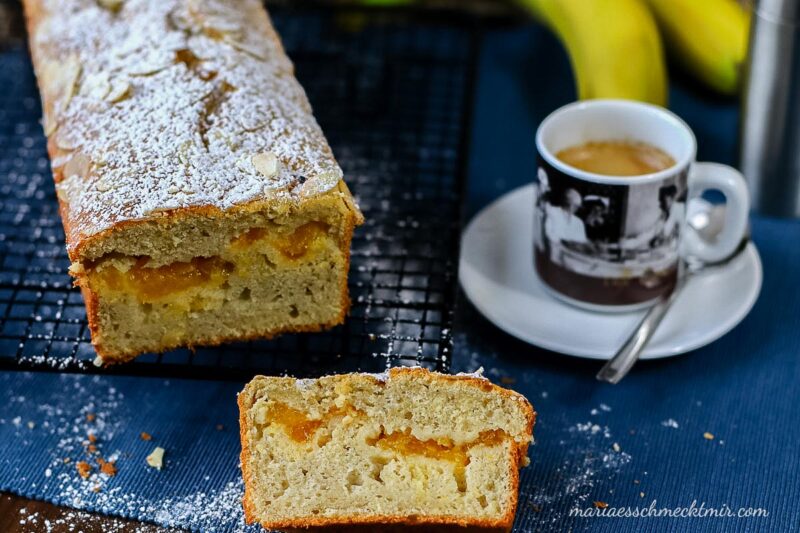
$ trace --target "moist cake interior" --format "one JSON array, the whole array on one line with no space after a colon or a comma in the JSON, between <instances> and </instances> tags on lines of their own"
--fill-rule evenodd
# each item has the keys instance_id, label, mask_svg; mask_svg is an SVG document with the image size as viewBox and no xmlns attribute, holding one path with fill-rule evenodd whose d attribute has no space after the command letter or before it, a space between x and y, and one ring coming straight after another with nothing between
<instances>
[{"instance_id":1,"label":"moist cake interior","mask_svg":"<svg viewBox=\"0 0 800 533\"><path fill-rule=\"evenodd\" d=\"M496 527L514 513L518 475L530 437L529 421L518 398L492 394L467 382L431 383L420 380L391 378L385 382L363 375L345 383L330 379L309 382L259 378L248 386L253 388L252 400L248 397L241 401L252 402L246 434L248 458L242 458L255 489L248 496L255 514L269 517L268 522L282 528L301 524L292 520L324 518L334 521L343 515L357 523L386 516L413 521L419 518L454 521L477 520Z\"/></svg>"},{"instance_id":2,"label":"moist cake interior","mask_svg":"<svg viewBox=\"0 0 800 533\"><path fill-rule=\"evenodd\" d=\"M235 338L268 337L278 332L318 330L341 322L348 303L345 283L349 260L350 234L347 217L334 210L308 209L300 216L271 217L267 214L231 218L232 223L212 233L201 230L196 240L197 229L143 232L136 238L128 237L126 251L107 251L75 268L88 297L96 298L97 318L101 325L99 337L94 339L101 353L117 356L186 345L212 344ZM153 240L172 238L178 240L175 246L153 245ZM140 250L159 249L158 254L135 253L137 245Z\"/></svg>"}]
</instances>

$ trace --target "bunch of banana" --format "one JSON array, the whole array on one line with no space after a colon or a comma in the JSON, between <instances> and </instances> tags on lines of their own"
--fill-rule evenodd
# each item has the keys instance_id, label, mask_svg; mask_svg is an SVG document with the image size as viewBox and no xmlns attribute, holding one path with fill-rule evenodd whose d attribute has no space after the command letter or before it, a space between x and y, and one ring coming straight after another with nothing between
<instances>
[{"instance_id":1,"label":"bunch of banana","mask_svg":"<svg viewBox=\"0 0 800 533\"><path fill-rule=\"evenodd\" d=\"M554 31L566 47L572 63L581 99L602 97L634 99L665 105L667 96L667 82L661 40L661 34L679 62L687 66L692 73L711 88L727 94L736 93L740 78L740 67L746 54L749 19L746 11L734 0L515 0Z\"/></svg>"},{"instance_id":2,"label":"bunch of banana","mask_svg":"<svg viewBox=\"0 0 800 533\"><path fill-rule=\"evenodd\" d=\"M646 0L656 18L661 32L669 50L678 62L685 66L690 72L709 87L724 94L735 94L739 88L742 66L747 52L750 20L750 12L733 0Z\"/></svg>"},{"instance_id":3,"label":"bunch of banana","mask_svg":"<svg viewBox=\"0 0 800 533\"><path fill-rule=\"evenodd\" d=\"M576 79L579 97L583 99L608 97L633 99L664 105L667 97L666 76L662 47L656 23L646 5L640 0L517 0L557 34L567 49Z\"/></svg>"},{"instance_id":4,"label":"bunch of banana","mask_svg":"<svg viewBox=\"0 0 800 533\"><path fill-rule=\"evenodd\" d=\"M667 97L667 80L662 41L663 37L671 57L708 87L724 94L735 94L739 87L742 67L747 51L750 16L738 0L514 0L556 33L567 49L576 78L579 98L627 98L665 105ZM416 0L360 0L361 4L384 7L407 5Z\"/></svg>"}]
</instances>

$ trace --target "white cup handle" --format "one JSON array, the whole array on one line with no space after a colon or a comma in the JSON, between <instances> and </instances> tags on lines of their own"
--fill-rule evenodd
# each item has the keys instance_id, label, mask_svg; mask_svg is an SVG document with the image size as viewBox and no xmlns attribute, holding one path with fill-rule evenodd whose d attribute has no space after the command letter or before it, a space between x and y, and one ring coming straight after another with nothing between
<instances>
[{"instance_id":1,"label":"white cup handle","mask_svg":"<svg viewBox=\"0 0 800 533\"><path fill-rule=\"evenodd\" d=\"M724 227L713 243L702 238L696 231L686 224L681 246L681 255L695 257L704 262L714 262L723 260L732 254L739 245L746 232L749 213L749 195L744 176L732 167L716 163L702 162L692 164L688 178L688 200L699 197L705 190L719 190L726 198L726 203Z\"/></svg>"}]
</instances>

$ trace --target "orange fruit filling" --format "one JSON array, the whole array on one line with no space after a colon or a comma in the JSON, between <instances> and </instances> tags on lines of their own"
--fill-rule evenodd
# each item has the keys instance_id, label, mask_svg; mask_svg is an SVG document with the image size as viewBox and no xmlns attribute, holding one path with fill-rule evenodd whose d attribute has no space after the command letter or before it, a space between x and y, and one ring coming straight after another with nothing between
<instances>
[{"instance_id":1,"label":"orange fruit filling","mask_svg":"<svg viewBox=\"0 0 800 533\"><path fill-rule=\"evenodd\" d=\"M324 222L313 221L302 225L289 234L281 236L270 236L269 243L288 259L296 260L305 255L316 240L328 233L330 226ZM233 240L233 246L245 248L257 241L268 237L269 232L264 228L252 228Z\"/></svg>"},{"instance_id":2,"label":"orange fruit filling","mask_svg":"<svg viewBox=\"0 0 800 533\"><path fill-rule=\"evenodd\" d=\"M507 437L505 431L498 429L481 432L477 438L467 443L455 444L452 439L446 438L422 440L412 435L410 429L386 434L382 432L376 437L367 439L368 445L395 452L401 455L418 455L430 458L450 461L461 467L469 465L469 450L476 446L483 445L492 446L502 443ZM285 433L294 441L303 443L311 440L318 429L333 417L348 415L364 415L365 413L348 405L342 408L335 407L327 412L321 419L311 419L305 412L293 408L281 402L275 402L270 404L267 410L267 421L283 426Z\"/></svg>"},{"instance_id":3,"label":"orange fruit filling","mask_svg":"<svg viewBox=\"0 0 800 533\"><path fill-rule=\"evenodd\" d=\"M321 419L315 420L309 419L305 413L280 402L277 402L270 405L267 413L268 421L282 425L285 431L290 438L298 442L305 442L309 441L316 431L325 421Z\"/></svg>"},{"instance_id":4,"label":"orange fruit filling","mask_svg":"<svg viewBox=\"0 0 800 533\"><path fill-rule=\"evenodd\" d=\"M363 412L348 405L341 407L334 407L327 411L322 419L310 419L307 414L302 411L293 408L281 402L275 402L270 404L267 410L267 421L281 425L284 429L288 436L297 442L308 442L314 435L316 431L330 419L347 415L363 415Z\"/></svg>"},{"instance_id":5,"label":"orange fruit filling","mask_svg":"<svg viewBox=\"0 0 800 533\"><path fill-rule=\"evenodd\" d=\"M501 443L506 437L505 431L499 429L481 432L477 439L463 444L455 444L450 438L421 440L411 434L411 430L408 427L405 431L382 434L375 438L367 441L371 445L387 450L394 451L402 455L420 455L428 458L448 460L465 467L469 462L468 451L473 447L480 445L492 446Z\"/></svg>"},{"instance_id":6,"label":"orange fruit filling","mask_svg":"<svg viewBox=\"0 0 800 533\"><path fill-rule=\"evenodd\" d=\"M147 258L139 259L133 267L126 272L122 272L114 267L108 267L90 274L94 282L98 281L113 291L133 292L141 302L148 303L160 300L170 295L192 288L210 284L222 284L234 268L234 265L217 257L195 258L188 262L177 262L159 267L151 268L146 267Z\"/></svg>"}]
</instances>

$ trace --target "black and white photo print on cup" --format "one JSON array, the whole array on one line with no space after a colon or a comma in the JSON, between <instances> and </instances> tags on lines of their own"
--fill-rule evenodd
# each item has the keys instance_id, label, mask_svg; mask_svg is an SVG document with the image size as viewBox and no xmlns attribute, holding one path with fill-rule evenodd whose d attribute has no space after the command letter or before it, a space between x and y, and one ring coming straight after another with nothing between
<instances>
[{"instance_id":1,"label":"black and white photo print on cup","mask_svg":"<svg viewBox=\"0 0 800 533\"><path fill-rule=\"evenodd\" d=\"M622 311L643 307L674 287L678 275L680 254L690 254L708 262L731 253L745 232L749 205L744 179L737 171L724 165L694 162L696 148L694 136L686 124L667 110L652 105L620 100L592 100L569 105L556 111L543 121L537 134L538 165L534 217L533 261L540 280L551 293L573 304L596 310ZM725 228L716 243L704 242L686 223L687 201L709 189L720 190L725 196L728 204ZM635 159L645 174L612 175L584 170L592 167L592 159L624 158ZM562 161L558 156L563 150L582 151L581 169ZM604 160L599 162L603 172L628 164ZM654 154L670 162L651 167L646 160Z\"/></svg>"}]
</instances>

